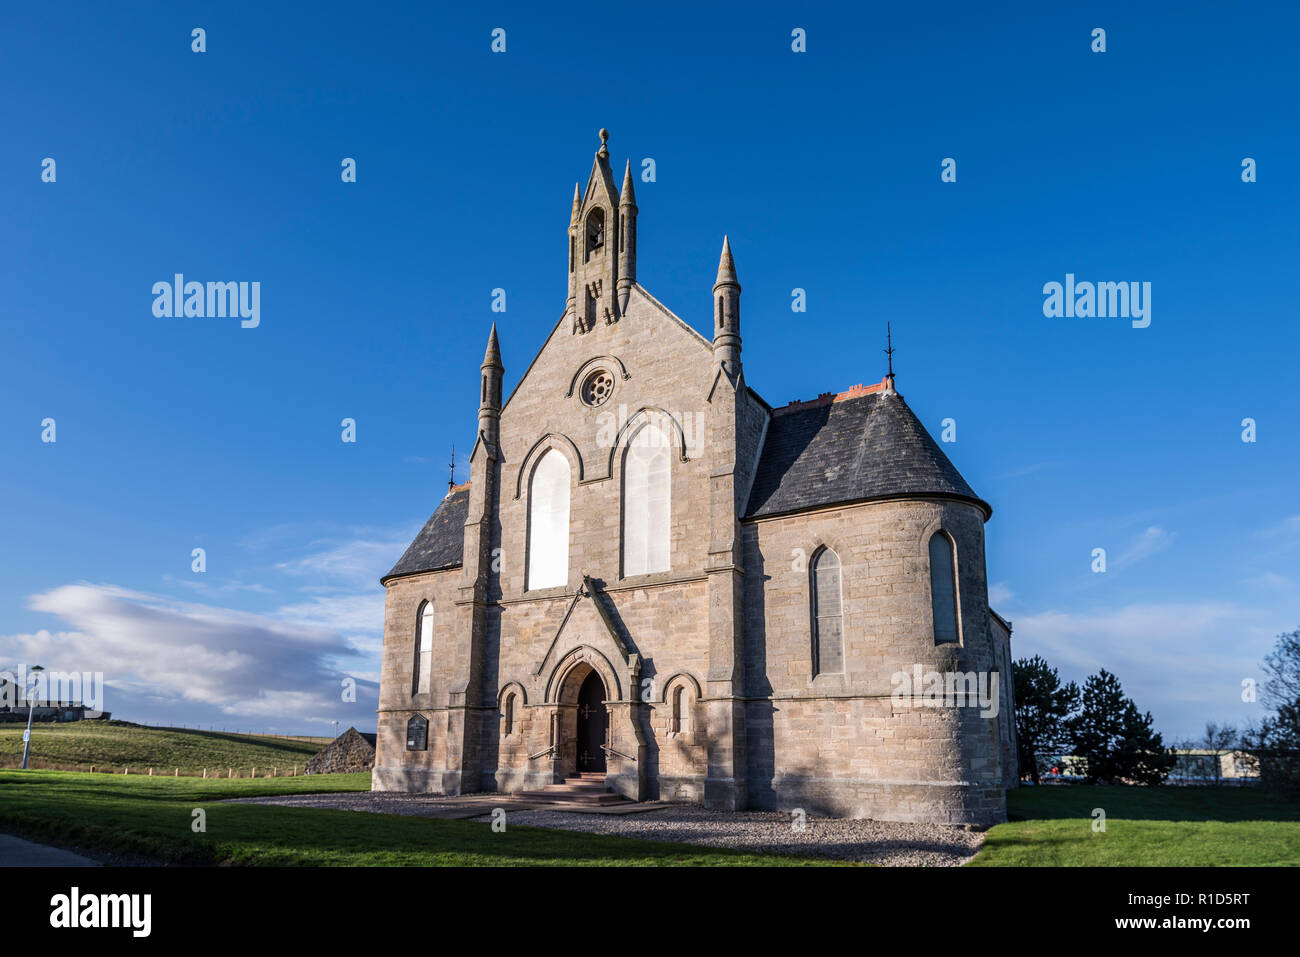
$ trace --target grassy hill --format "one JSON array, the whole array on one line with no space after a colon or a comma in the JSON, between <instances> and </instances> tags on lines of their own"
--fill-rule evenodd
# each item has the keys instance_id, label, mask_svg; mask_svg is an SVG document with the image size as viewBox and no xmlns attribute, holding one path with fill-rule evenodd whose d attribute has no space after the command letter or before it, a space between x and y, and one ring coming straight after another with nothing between
<instances>
[{"instance_id":1,"label":"grassy hill","mask_svg":"<svg viewBox=\"0 0 1300 957\"><path fill-rule=\"evenodd\" d=\"M66 723L37 723L33 729L30 764L32 768L114 771L118 773L128 767L131 774L146 774L151 766L155 775L172 774L177 767L182 775L200 775L206 767L210 776L233 769L236 776L248 776L255 766L259 776L271 773L288 774L296 764L298 770L331 739L298 739L185 729L151 728L120 721L87 721ZM23 749L21 724L0 724L0 767L19 767Z\"/></svg>"}]
</instances>

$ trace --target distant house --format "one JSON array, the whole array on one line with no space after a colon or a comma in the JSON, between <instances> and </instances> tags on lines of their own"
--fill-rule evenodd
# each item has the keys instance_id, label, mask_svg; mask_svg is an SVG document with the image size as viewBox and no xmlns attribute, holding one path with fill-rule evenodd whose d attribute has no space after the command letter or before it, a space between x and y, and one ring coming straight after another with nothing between
<instances>
[{"instance_id":1,"label":"distant house","mask_svg":"<svg viewBox=\"0 0 1300 957\"><path fill-rule=\"evenodd\" d=\"M1258 764L1252 756L1242 751L1199 749L1175 749L1176 763L1169 776L1171 783L1206 783L1218 780L1239 783L1253 782L1259 778Z\"/></svg>"},{"instance_id":2,"label":"distant house","mask_svg":"<svg viewBox=\"0 0 1300 957\"><path fill-rule=\"evenodd\" d=\"M12 673L0 674L0 723L28 721L29 705L32 721L56 721L109 720L111 716L110 712L99 712L88 708L80 701L57 701L37 699L29 703L23 692L12 679Z\"/></svg>"}]
</instances>

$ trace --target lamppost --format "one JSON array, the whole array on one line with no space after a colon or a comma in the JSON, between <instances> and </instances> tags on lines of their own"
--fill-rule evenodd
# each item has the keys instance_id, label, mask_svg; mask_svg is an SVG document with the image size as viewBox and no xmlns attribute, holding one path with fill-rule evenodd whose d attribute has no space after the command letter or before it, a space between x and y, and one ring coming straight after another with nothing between
<instances>
[{"instance_id":1,"label":"lamppost","mask_svg":"<svg viewBox=\"0 0 1300 957\"><path fill-rule=\"evenodd\" d=\"M31 689L28 693L29 712L27 725L24 735L24 746L22 764L22 769L27 770L30 748L30 742L34 704L34 693L39 680L39 672L44 670L42 666L36 665L30 669L36 679Z\"/></svg>"}]
</instances>

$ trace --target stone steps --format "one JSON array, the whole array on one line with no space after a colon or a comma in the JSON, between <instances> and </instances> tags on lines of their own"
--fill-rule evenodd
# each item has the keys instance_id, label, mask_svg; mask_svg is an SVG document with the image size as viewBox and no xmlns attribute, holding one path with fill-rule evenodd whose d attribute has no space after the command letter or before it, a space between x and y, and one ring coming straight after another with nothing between
<instances>
[{"instance_id":1,"label":"stone steps","mask_svg":"<svg viewBox=\"0 0 1300 957\"><path fill-rule=\"evenodd\" d=\"M622 795L609 791L605 786L605 774L597 772L587 772L568 778L562 783L556 783L545 786L542 790L521 792L518 796L525 799L550 803L570 803L600 805L602 806L626 802L628 799Z\"/></svg>"}]
</instances>

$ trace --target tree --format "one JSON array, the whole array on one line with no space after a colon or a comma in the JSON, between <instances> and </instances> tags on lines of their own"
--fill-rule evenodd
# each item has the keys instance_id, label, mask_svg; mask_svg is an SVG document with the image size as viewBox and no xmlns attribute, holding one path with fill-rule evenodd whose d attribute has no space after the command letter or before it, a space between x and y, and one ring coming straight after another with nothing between
<instances>
[{"instance_id":1,"label":"tree","mask_svg":"<svg viewBox=\"0 0 1300 957\"><path fill-rule=\"evenodd\" d=\"M1234 748L1241 738L1237 730L1233 725L1226 725L1220 726L1213 722L1207 722L1203 743L1204 747L1213 752L1211 759L1214 779L1217 785L1221 780L1221 763L1220 756L1221 752Z\"/></svg>"},{"instance_id":2,"label":"tree","mask_svg":"<svg viewBox=\"0 0 1300 957\"><path fill-rule=\"evenodd\" d=\"M1262 784L1292 792L1300 792L1300 629L1278 636L1276 648L1263 660L1263 669L1268 677L1261 690L1261 700L1275 707L1275 713L1264 720L1259 727L1250 729L1245 734L1245 745L1259 770Z\"/></svg>"},{"instance_id":3,"label":"tree","mask_svg":"<svg viewBox=\"0 0 1300 957\"><path fill-rule=\"evenodd\" d=\"M1078 705L1080 692L1073 681L1062 687L1057 671L1040 656L1013 662L1013 676L1016 711L1015 717L1018 742L1018 756L1021 769L1027 768L1035 785L1040 782L1039 756L1064 748L1067 739L1065 721Z\"/></svg>"},{"instance_id":4,"label":"tree","mask_svg":"<svg viewBox=\"0 0 1300 957\"><path fill-rule=\"evenodd\" d=\"M1292 632L1279 635L1275 649L1264 658L1262 667L1268 677L1261 689L1263 703L1274 707L1293 706L1300 700L1300 627Z\"/></svg>"},{"instance_id":5,"label":"tree","mask_svg":"<svg viewBox=\"0 0 1300 957\"><path fill-rule=\"evenodd\" d=\"M1117 677L1103 669L1099 673L1088 678L1083 689L1081 712L1066 722L1075 755L1083 761L1088 782L1159 784L1175 763L1175 755L1164 746L1161 735L1152 729L1153 721L1150 712L1140 713L1132 700L1125 696Z\"/></svg>"}]
</instances>

